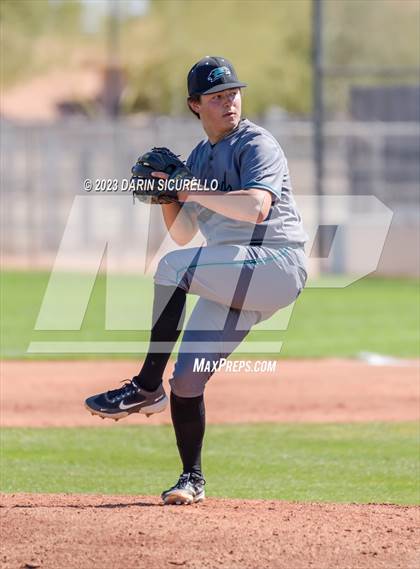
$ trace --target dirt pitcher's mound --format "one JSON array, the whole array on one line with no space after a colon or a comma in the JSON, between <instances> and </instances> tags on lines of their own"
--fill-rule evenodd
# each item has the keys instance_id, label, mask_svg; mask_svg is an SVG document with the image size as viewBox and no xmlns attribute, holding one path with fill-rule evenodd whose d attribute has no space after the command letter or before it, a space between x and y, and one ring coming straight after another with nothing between
<instances>
[{"instance_id":1,"label":"dirt pitcher's mound","mask_svg":"<svg viewBox=\"0 0 420 569\"><path fill-rule=\"evenodd\" d=\"M419 361L413 361L404 366L370 366L362 362L351 360L329 359L325 360L281 360L276 362L276 369L271 373L216 373L210 380L206 389L206 413L209 423L294 422L408 421L420 418L420 396ZM2 397L1 422L3 426L112 426L115 422L92 417L83 407L84 399L89 396L116 387L123 378L133 376L139 367L135 362L113 361L98 361L36 362L4 361L2 365ZM163 414L153 416L148 420L142 415L132 415L125 420L126 424L157 424L171 422L168 408ZM168 369L167 378L172 370Z\"/></svg>"},{"instance_id":2,"label":"dirt pitcher's mound","mask_svg":"<svg viewBox=\"0 0 420 569\"><path fill-rule=\"evenodd\" d=\"M301 504L272 501L248 501L211 499L201 505L177 507L160 505L158 499L147 497L68 495L27 495L2 495L1 522L2 547L1 558L3 569L38 567L45 569L88 569L92 568L159 569L181 567L187 569L240 569L334 569L414 569L419 566L420 558L415 549L419 542L418 511L415 507L377 505Z\"/></svg>"}]
</instances>

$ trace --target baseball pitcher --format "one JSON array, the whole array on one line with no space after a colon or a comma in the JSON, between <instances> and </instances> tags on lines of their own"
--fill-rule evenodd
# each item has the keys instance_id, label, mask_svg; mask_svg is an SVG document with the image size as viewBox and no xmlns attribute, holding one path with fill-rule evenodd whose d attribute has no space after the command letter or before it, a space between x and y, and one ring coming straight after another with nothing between
<instances>
[{"instance_id":1,"label":"baseball pitcher","mask_svg":"<svg viewBox=\"0 0 420 569\"><path fill-rule=\"evenodd\" d=\"M133 193L137 198L160 206L166 226L173 240L183 248L169 253L161 259L154 277L154 305L149 350L139 373L121 387L88 398L85 403L89 411L104 418L120 419L132 413L152 414L162 412L170 401L171 415L183 469L177 484L162 493L164 504L189 504L202 501L205 496L201 457L205 425L204 388L218 363L229 356L246 336L253 326L294 301L304 287L307 278L304 245L307 238L294 200L286 158L276 139L266 130L241 117L241 90L247 86L239 80L231 63L222 57L207 56L194 65L188 74L188 107L201 122L207 137L194 148L185 164L167 148L155 148L140 157L132 170ZM165 369L175 344L182 330L183 334L178 356L170 382L170 399L165 393L162 382ZM188 321L183 322L187 293L199 297ZM201 247L185 247L200 230L207 244ZM198 357L211 363L197 369L194 364Z\"/></svg>"}]
</instances>

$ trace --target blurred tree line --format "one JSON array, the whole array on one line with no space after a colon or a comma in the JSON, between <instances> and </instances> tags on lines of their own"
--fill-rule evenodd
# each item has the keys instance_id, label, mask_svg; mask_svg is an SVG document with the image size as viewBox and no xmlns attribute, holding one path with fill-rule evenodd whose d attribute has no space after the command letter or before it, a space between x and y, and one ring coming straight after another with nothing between
<instances>
[{"instance_id":1,"label":"blurred tree line","mask_svg":"<svg viewBox=\"0 0 420 569\"><path fill-rule=\"evenodd\" d=\"M119 12L115 56L127 80L122 102L124 112L148 111L173 114L186 112L186 75L192 64L205 55L223 55L233 62L241 79L249 84L244 97L245 112L253 116L274 105L292 113L307 114L311 105L311 0L150 0L143 15L134 15L124 10L124 0L114 0ZM108 58L107 37L110 22L106 10L98 13L97 29L93 32L83 28L83 15L88 2L80 0L1 0L0 9L1 39L1 81L3 86L54 67L66 68L79 65L81 61L89 61L97 66L106 67ZM351 65L419 65L419 30L420 2L413 0L325 0L325 18L324 41L326 62L330 64Z\"/></svg>"},{"instance_id":2,"label":"blurred tree line","mask_svg":"<svg viewBox=\"0 0 420 569\"><path fill-rule=\"evenodd\" d=\"M0 71L1 87L6 86L30 76L43 72L51 68L66 65L69 53L79 32L81 12L83 8L79 1L65 2L46 0L0 0L0 48L1 60Z\"/></svg>"},{"instance_id":3,"label":"blurred tree line","mask_svg":"<svg viewBox=\"0 0 420 569\"><path fill-rule=\"evenodd\" d=\"M141 65L136 64L136 49L132 53L129 64L131 92L127 102L133 108L145 106L154 110L177 113L185 108L186 86L186 76L191 65L206 55L222 55L233 62L241 80L249 84L244 97L245 111L251 115L261 112L271 105L278 105L292 112L305 112L309 110L311 97L310 38L310 0L258 1L231 0L227 1L203 0L199 1L183 0L164 2L156 0L151 3L147 21L133 23L124 40L130 45L141 45L142 29L151 25L152 33L147 34L147 60Z\"/></svg>"}]
</instances>

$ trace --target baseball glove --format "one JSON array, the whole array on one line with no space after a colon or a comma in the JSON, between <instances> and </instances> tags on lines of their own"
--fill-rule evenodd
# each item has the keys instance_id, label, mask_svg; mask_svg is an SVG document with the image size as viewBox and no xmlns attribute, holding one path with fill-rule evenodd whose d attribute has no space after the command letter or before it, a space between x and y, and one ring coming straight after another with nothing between
<instances>
[{"instance_id":1,"label":"baseball glove","mask_svg":"<svg viewBox=\"0 0 420 569\"><path fill-rule=\"evenodd\" d=\"M154 147L151 151L147 152L138 158L136 163L131 170L132 176L130 185L133 189L133 196L144 202L156 204L167 203L178 201L177 193L183 184L175 183L179 180L192 180L193 176L188 167L172 152L168 148L162 147ZM152 172L163 172L169 175L168 180L152 177Z\"/></svg>"}]
</instances>

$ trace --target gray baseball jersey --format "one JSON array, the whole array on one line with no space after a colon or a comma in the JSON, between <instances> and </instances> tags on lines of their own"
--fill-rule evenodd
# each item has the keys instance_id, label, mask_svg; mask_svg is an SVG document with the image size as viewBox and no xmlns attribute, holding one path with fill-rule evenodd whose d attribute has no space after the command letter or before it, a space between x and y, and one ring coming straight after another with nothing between
<instances>
[{"instance_id":1,"label":"gray baseball jersey","mask_svg":"<svg viewBox=\"0 0 420 569\"><path fill-rule=\"evenodd\" d=\"M273 195L269 218L259 225L235 220L216 213L195 203L185 203L183 207L197 218L200 229L207 241L207 246L196 248L185 248L169 252L161 259L155 275L155 283L162 285L180 287L199 298L185 327L177 361L170 382L173 392L180 397L195 397L203 393L206 384L213 372L207 369L195 370L194 366L198 353L213 364L230 355L246 336L252 327L295 300L304 286L306 279L304 243L307 239L292 194L287 162L279 144L269 132L247 120L242 120L236 129L215 145L203 140L193 151L187 162L193 173L205 185L213 188L212 181L217 180L218 189L226 192L243 189L261 188L269 191ZM238 210L242 204L238 198Z\"/></svg>"},{"instance_id":2,"label":"gray baseball jersey","mask_svg":"<svg viewBox=\"0 0 420 569\"><path fill-rule=\"evenodd\" d=\"M197 178L209 188L213 180L217 180L219 190L227 192L242 189L259 188L267 190L272 194L272 204L269 216L265 221L257 225L232 219L211 211L198 204L187 204L190 211L197 216L200 229L207 241L208 245L232 244L263 244L268 247L277 248L293 244L303 244L308 240L293 197L289 172L286 158L278 142L268 131L244 118L239 124L237 128L214 146L207 140L199 143L188 158L187 164Z\"/></svg>"}]
</instances>

